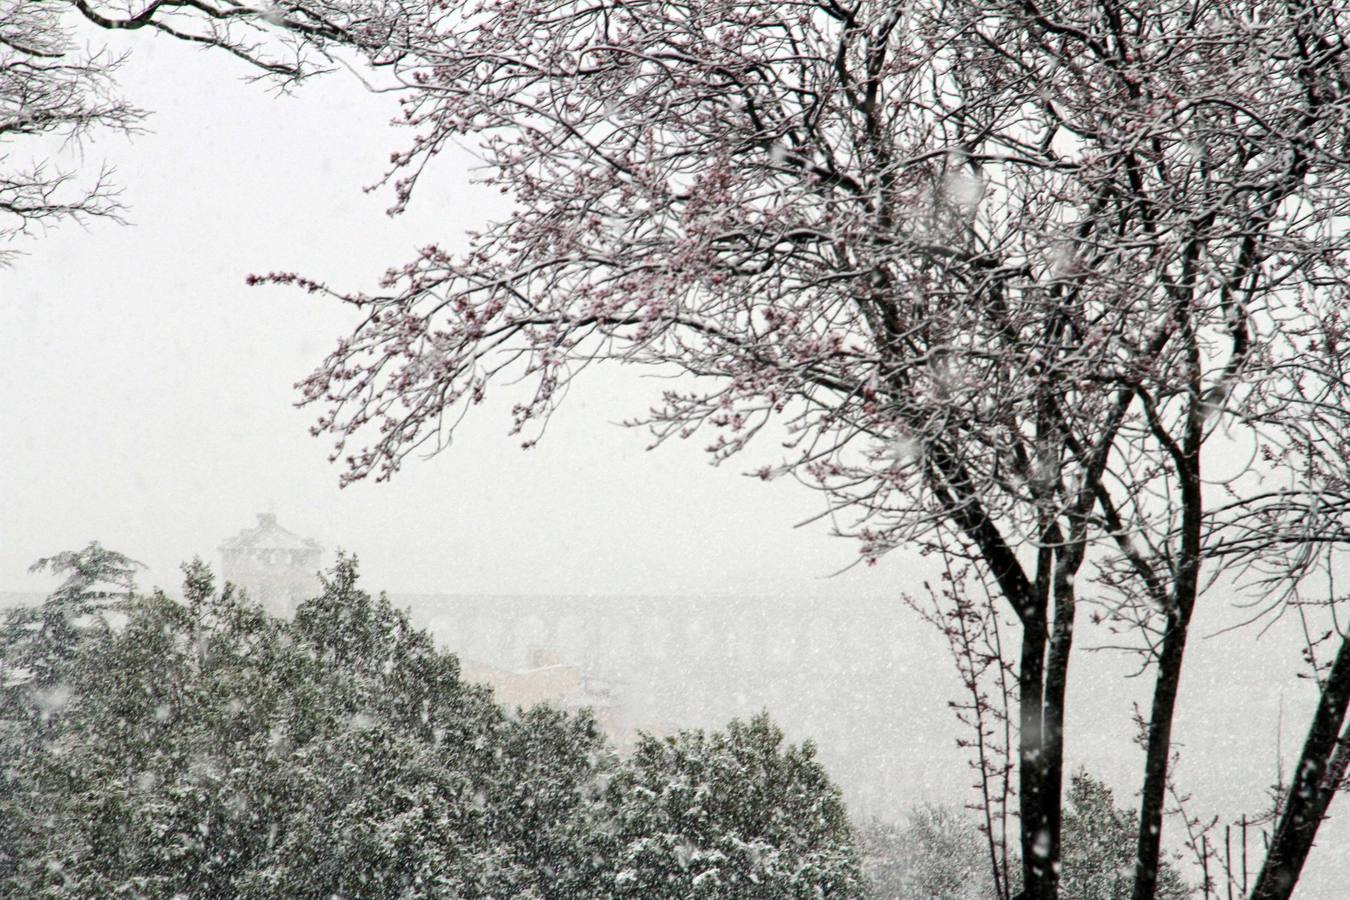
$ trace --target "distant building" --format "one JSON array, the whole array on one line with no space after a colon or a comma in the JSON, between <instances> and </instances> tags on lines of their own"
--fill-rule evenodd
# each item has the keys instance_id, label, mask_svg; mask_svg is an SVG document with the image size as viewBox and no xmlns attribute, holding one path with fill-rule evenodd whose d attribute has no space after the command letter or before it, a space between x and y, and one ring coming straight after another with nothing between
<instances>
[{"instance_id":1,"label":"distant building","mask_svg":"<svg viewBox=\"0 0 1350 900\"><path fill-rule=\"evenodd\" d=\"M301 537L278 524L276 516L271 513L258 514L258 524L226 540L219 548L222 558L222 577L245 590L249 596L276 614L290 616L300 601L316 595L322 587L317 574L321 565L322 547L313 540Z\"/></svg>"}]
</instances>

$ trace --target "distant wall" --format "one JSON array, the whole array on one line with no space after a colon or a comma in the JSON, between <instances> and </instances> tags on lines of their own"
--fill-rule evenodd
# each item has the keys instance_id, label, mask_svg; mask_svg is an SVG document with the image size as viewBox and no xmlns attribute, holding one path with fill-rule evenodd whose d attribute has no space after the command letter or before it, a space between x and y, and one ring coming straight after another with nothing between
<instances>
[{"instance_id":1,"label":"distant wall","mask_svg":"<svg viewBox=\"0 0 1350 900\"><path fill-rule=\"evenodd\" d=\"M794 598L636 597L505 597L442 595L399 595L390 598L399 607L411 607L416 622L429 628L449 650L506 669L527 667L531 648L545 648L611 683L618 706L634 721L681 727L719 727L732 717L744 717L767 709L794 740L813 739L856 814L894 817L918 800L965 796L970 774L954 744L958 729L947 703L960 689L941 640L909 610L896 602L865 600L842 602Z\"/></svg>"}]
</instances>

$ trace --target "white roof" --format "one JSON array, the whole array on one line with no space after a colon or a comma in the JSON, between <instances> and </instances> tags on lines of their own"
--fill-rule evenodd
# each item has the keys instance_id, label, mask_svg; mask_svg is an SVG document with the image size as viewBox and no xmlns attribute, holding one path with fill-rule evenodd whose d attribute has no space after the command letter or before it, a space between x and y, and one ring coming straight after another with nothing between
<instances>
[{"instance_id":1,"label":"white roof","mask_svg":"<svg viewBox=\"0 0 1350 900\"><path fill-rule=\"evenodd\" d=\"M254 528L246 528L220 545L220 551L257 550L303 550L321 552L322 548L318 543L310 539L301 537L278 524L275 514L269 513L258 514L258 523Z\"/></svg>"}]
</instances>

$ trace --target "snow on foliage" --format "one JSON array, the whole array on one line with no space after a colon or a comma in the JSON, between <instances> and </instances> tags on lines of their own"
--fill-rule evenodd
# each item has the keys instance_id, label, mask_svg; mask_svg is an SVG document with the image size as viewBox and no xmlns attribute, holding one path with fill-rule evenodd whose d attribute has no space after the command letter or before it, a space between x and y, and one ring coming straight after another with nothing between
<instances>
[{"instance_id":1,"label":"snow on foliage","mask_svg":"<svg viewBox=\"0 0 1350 900\"><path fill-rule=\"evenodd\" d=\"M859 827L859 846L872 900L986 900L997 895L990 870L989 850L975 821L956 807L924 805L912 810L904 827L874 821ZM1061 896L1075 900L1119 900L1129 897L1134 875L1136 824L1131 813L1116 807L1110 789L1085 771L1074 773L1066 799L1060 879ZM1197 894L1183 882L1174 866L1165 861L1160 868L1156 900L1185 900ZM1016 890L1021 881L1013 871L1012 890Z\"/></svg>"},{"instance_id":2,"label":"snow on foliage","mask_svg":"<svg viewBox=\"0 0 1350 900\"><path fill-rule=\"evenodd\" d=\"M74 899L97 896L263 898L393 897L420 898L687 896L696 883L706 896L756 896L762 886L784 886L783 897L858 896L858 878L844 808L809 746L780 748L782 736L765 718L712 735L684 735L668 743L647 739L631 761L616 760L589 714L539 707L509 713L495 704L488 689L461 681L458 662L387 603L358 589L356 561L344 557L328 575L323 594L302 604L291 622L271 616L229 587L217 592L211 573L199 562L186 566L182 601L160 593L124 598L125 625L35 634L26 621L49 621L70 602L69 591L56 593L43 607L13 611L0 631L0 666L36 667L42 678L5 682L0 701L0 895Z\"/></svg>"},{"instance_id":3,"label":"snow on foliage","mask_svg":"<svg viewBox=\"0 0 1350 900\"><path fill-rule=\"evenodd\" d=\"M763 714L747 722L732 721L724 733L685 732L665 739L643 738L628 762L609 780L605 795L612 816L606 826L618 872L614 885L616 896L659 898L801 898L861 896L862 882L843 803L815 756L813 745L783 746L783 734Z\"/></svg>"},{"instance_id":4,"label":"snow on foliage","mask_svg":"<svg viewBox=\"0 0 1350 900\"><path fill-rule=\"evenodd\" d=\"M1137 829L1137 821L1132 812L1116 807L1112 791L1102 782L1082 770L1073 773L1068 791L1063 826L1065 834L1061 886L1062 896L1079 900L1115 900L1129 895L1134 876ZM1183 882L1175 866L1165 860L1160 864L1155 897L1159 900L1185 900L1196 893Z\"/></svg>"}]
</instances>

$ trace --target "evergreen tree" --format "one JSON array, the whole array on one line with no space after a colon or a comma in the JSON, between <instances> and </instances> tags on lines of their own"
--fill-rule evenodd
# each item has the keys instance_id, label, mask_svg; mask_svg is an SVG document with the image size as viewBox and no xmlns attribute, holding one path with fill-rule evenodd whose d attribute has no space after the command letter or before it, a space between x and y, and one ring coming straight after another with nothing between
<instances>
[{"instance_id":1,"label":"evergreen tree","mask_svg":"<svg viewBox=\"0 0 1350 900\"><path fill-rule=\"evenodd\" d=\"M228 586L217 592L211 572L198 561L185 567L184 597L118 595L120 623L104 618L89 579L59 591L43 607L9 614L0 634L0 746L5 792L0 801L0 895L72 900L91 897L374 898L785 897L858 896L859 879L844 807L809 746L782 747L783 735L763 717L718 733L643 740L632 760L617 762L590 716L542 706L509 714L494 703L490 690L461 680L458 662L386 600L359 590L355 560L342 558L325 581L323 594L300 605L292 622L275 618Z\"/></svg>"},{"instance_id":2,"label":"evergreen tree","mask_svg":"<svg viewBox=\"0 0 1350 900\"><path fill-rule=\"evenodd\" d=\"M59 733L61 720L73 696L69 676L74 659L86 642L106 636L134 588L137 562L92 542L81 550L64 552L37 561L29 571L47 571L64 579L42 605L11 609L0 623L0 884L14 872L24 855L22 841L26 783L18 774L23 760Z\"/></svg>"},{"instance_id":3,"label":"evergreen tree","mask_svg":"<svg viewBox=\"0 0 1350 900\"><path fill-rule=\"evenodd\" d=\"M873 821L859 829L858 837L868 895L875 900L982 900L996 896L987 843L974 823L954 806L923 805L912 810L904 827ZM1081 769L1073 775L1065 804L1063 857L1060 878L1062 896L1068 900L1130 900L1137 836L1135 815L1116 806L1109 787ZM1194 895L1174 866L1164 860L1159 869L1157 900L1186 900ZM1014 897L1020 888L1015 858L1010 867Z\"/></svg>"},{"instance_id":4,"label":"evergreen tree","mask_svg":"<svg viewBox=\"0 0 1350 900\"><path fill-rule=\"evenodd\" d=\"M513 719L494 704L487 689L461 681L457 662L386 602L358 590L355 561L340 560L321 596L303 605L292 623L273 618L229 588L216 593L210 572L198 562L187 567L182 604L161 593L128 601L126 626L101 630L76 645L59 669L67 702L42 741L12 750L17 853L0 895L44 897L445 897L546 896L557 854L544 861L531 847L553 850L551 837L594 793L590 783L607 758L590 716L538 711ZM32 680L6 686L6 710L35 706L41 697ZM532 846L520 846L519 799L548 795L549 803L528 819ZM6 643L5 659L24 645Z\"/></svg>"},{"instance_id":5,"label":"evergreen tree","mask_svg":"<svg viewBox=\"0 0 1350 900\"><path fill-rule=\"evenodd\" d=\"M610 812L614 863L613 895L650 898L773 898L862 897L862 882L856 853L841 797L816 759L812 743L783 747L784 735L763 714L746 723L732 720L726 732L689 731L667 739L643 738L633 755L609 783L606 800Z\"/></svg>"},{"instance_id":6,"label":"evergreen tree","mask_svg":"<svg viewBox=\"0 0 1350 900\"><path fill-rule=\"evenodd\" d=\"M1101 781L1081 769L1073 774L1066 800L1063 827L1065 836L1061 885L1062 896L1076 900L1119 900L1130 897L1133 882L1137 835L1136 816L1127 810L1116 807L1111 790ZM1156 900L1184 900L1194 894L1174 867L1164 860L1159 865Z\"/></svg>"},{"instance_id":7,"label":"evergreen tree","mask_svg":"<svg viewBox=\"0 0 1350 900\"><path fill-rule=\"evenodd\" d=\"M858 830L869 897L879 900L904 900L921 897L925 900L985 900L996 896L990 868L989 852L984 837L959 807L925 804L911 810L906 825L901 826L874 820Z\"/></svg>"}]
</instances>

